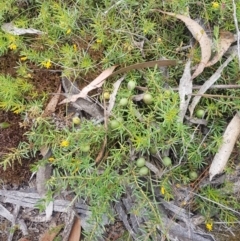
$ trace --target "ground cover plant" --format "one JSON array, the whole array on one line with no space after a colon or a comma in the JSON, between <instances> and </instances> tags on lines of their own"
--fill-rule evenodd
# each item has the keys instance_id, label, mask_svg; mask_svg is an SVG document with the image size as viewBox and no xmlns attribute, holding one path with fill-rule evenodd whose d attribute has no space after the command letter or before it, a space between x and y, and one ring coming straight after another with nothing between
<instances>
[{"instance_id":1,"label":"ground cover plant","mask_svg":"<svg viewBox=\"0 0 240 241\"><path fill-rule=\"evenodd\" d=\"M239 154L239 142L236 143L223 174L219 172L214 173L215 179L209 182L209 171L213 159L224 141L223 134L232 118L238 113L240 103L239 96L239 57L236 49L229 53L225 52L237 42L237 28L240 17L240 3L228 0L223 1L132 1L50 1L16 1L11 0L0 3L0 23L2 27L0 34L0 56L15 56L13 72L5 71L9 66L2 64L0 76L0 104L1 114L6 113L16 114L21 117L19 127L24 133L24 137L17 145L0 152L1 165L4 170L26 160L32 160L31 171L37 173L37 190L42 198L37 207L43 210L55 199L67 192L71 193L72 203L82 200L89 208L91 212L82 226L81 240L118 240L174 240L178 234L179 240L187 240L188 236L180 236L191 229L189 240L211 240L211 234L223 227L238 225L240 204L237 181L239 177L239 167L237 161ZM185 17L189 17L202 28L212 41L211 46L204 46L202 39L198 39ZM200 70L196 68L206 55L206 47L210 47L213 56L219 53L216 63ZM107 226L119 221L123 222L123 227L114 238L106 236ZM197 92L201 87L216 72L217 83L202 94ZM0 128L1 134L12 128L11 119L1 119ZM195 223L188 229L180 225L181 221L190 226L196 216L201 217L201 221ZM188 105L197 93L201 98L197 103L195 108ZM49 176L39 180L38 178L42 170L52 172ZM84 93L87 97L70 100L76 95ZM187 87L181 84L190 72ZM203 236L197 234L196 227L200 225ZM114 68L121 69L120 74L114 74ZM191 59L192 69L187 66ZM218 43L227 42L227 47ZM229 63L222 67L227 58ZM61 233L56 239L61 241ZM149 61L158 61L151 65ZM173 230L179 230L177 235Z\"/></svg>"}]
</instances>

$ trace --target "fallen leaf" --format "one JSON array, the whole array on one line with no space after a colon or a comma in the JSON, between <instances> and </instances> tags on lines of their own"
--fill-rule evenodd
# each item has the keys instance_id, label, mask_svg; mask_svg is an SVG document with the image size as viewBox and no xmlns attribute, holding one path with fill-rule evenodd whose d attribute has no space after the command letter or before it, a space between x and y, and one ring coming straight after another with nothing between
<instances>
[{"instance_id":1,"label":"fallen leaf","mask_svg":"<svg viewBox=\"0 0 240 241\"><path fill-rule=\"evenodd\" d=\"M44 233L39 239L39 241L53 241L54 239L58 234L63 227L62 223L61 225L59 225L54 227L50 227L49 230Z\"/></svg>"},{"instance_id":2,"label":"fallen leaf","mask_svg":"<svg viewBox=\"0 0 240 241\"><path fill-rule=\"evenodd\" d=\"M158 66L161 67L169 66L173 66L177 64L177 61L175 60L154 60L156 61L151 61L140 63L134 64L120 69L112 73L109 77L112 77L122 73L126 73L131 70L147 68L152 67Z\"/></svg>"},{"instance_id":3,"label":"fallen leaf","mask_svg":"<svg viewBox=\"0 0 240 241\"><path fill-rule=\"evenodd\" d=\"M201 87L197 93L197 96L194 97L189 107L190 115L191 117L193 114L194 110L196 106L199 102L201 98L201 94L202 95L218 80L221 76L221 74L223 70L228 64L231 60L233 60L235 56L237 53L235 52L230 56L228 58L217 70Z\"/></svg>"},{"instance_id":4,"label":"fallen leaf","mask_svg":"<svg viewBox=\"0 0 240 241\"><path fill-rule=\"evenodd\" d=\"M27 29L23 28L19 28L14 26L13 23L9 22L11 23L4 23L1 27L2 30L7 33L15 35L33 34L36 34L41 35L45 33L36 29L30 28Z\"/></svg>"},{"instance_id":5,"label":"fallen leaf","mask_svg":"<svg viewBox=\"0 0 240 241\"><path fill-rule=\"evenodd\" d=\"M202 73L211 56L211 44L212 44L211 40L208 36L204 30L197 22L186 16L169 12L165 12L161 10L157 9L154 9L154 11L157 11L177 18L184 22L187 27L192 34L195 39L199 42L201 49L201 59L200 63L197 67L195 71L192 76L192 79L196 78L198 75Z\"/></svg>"},{"instance_id":6,"label":"fallen leaf","mask_svg":"<svg viewBox=\"0 0 240 241\"><path fill-rule=\"evenodd\" d=\"M21 238L17 241L31 241L29 239L25 238Z\"/></svg>"},{"instance_id":7,"label":"fallen leaf","mask_svg":"<svg viewBox=\"0 0 240 241\"><path fill-rule=\"evenodd\" d=\"M125 73L131 70L135 69L139 69L158 66L171 66L176 65L177 62L174 60L155 60L157 61L152 61L141 63L136 64L125 67L118 70L114 72L112 71L117 67L115 66L111 67L106 70L101 74L92 82L82 90L81 93L72 96L67 98L58 104L70 103L68 102L74 102L79 98L85 98L88 92L93 89L101 87L105 79L115 76L122 73ZM96 83L100 82L99 83L99 84ZM86 90L83 90L85 89L86 87Z\"/></svg>"},{"instance_id":8,"label":"fallen leaf","mask_svg":"<svg viewBox=\"0 0 240 241\"><path fill-rule=\"evenodd\" d=\"M58 88L57 92L51 99L46 107L44 111L43 116L48 116L50 114L54 113L56 109L57 104L59 100L61 91L61 84Z\"/></svg>"},{"instance_id":9,"label":"fallen leaf","mask_svg":"<svg viewBox=\"0 0 240 241\"><path fill-rule=\"evenodd\" d=\"M191 62L189 59L185 67L184 72L180 80L179 87L180 106L179 113L179 121L182 122L187 111L189 103L191 98L190 94L192 93L192 83L191 72L190 65L191 67Z\"/></svg>"},{"instance_id":10,"label":"fallen leaf","mask_svg":"<svg viewBox=\"0 0 240 241\"><path fill-rule=\"evenodd\" d=\"M206 68L207 67L211 66L218 62L221 58L226 52L228 50L232 43L236 41L234 36L235 35L230 32L226 31L222 31L221 33L220 31L220 36L218 41L217 52L215 56L206 64Z\"/></svg>"},{"instance_id":11,"label":"fallen leaf","mask_svg":"<svg viewBox=\"0 0 240 241\"><path fill-rule=\"evenodd\" d=\"M61 104L65 103L74 102L79 98L86 98L88 93L89 92L94 89L99 88L103 85L105 79L110 76L113 72L114 70L117 66L115 65L103 71L97 78L92 81L89 85L85 86L79 94L73 95L67 98L60 103Z\"/></svg>"},{"instance_id":12,"label":"fallen leaf","mask_svg":"<svg viewBox=\"0 0 240 241\"><path fill-rule=\"evenodd\" d=\"M68 241L78 241L80 240L81 232L81 222L79 217L76 217L74 221L74 223L72 227L72 229L70 233Z\"/></svg>"},{"instance_id":13,"label":"fallen leaf","mask_svg":"<svg viewBox=\"0 0 240 241\"><path fill-rule=\"evenodd\" d=\"M214 157L214 158L209 170L210 180L211 181L214 176L221 173L224 169L226 165L231 154L235 144L240 133L240 113L238 112L233 118L229 124L228 125L224 133L223 138L223 142L221 146L219 147L218 151Z\"/></svg>"},{"instance_id":14,"label":"fallen leaf","mask_svg":"<svg viewBox=\"0 0 240 241\"><path fill-rule=\"evenodd\" d=\"M106 112L107 117L109 117L114 106L117 93L120 86L122 82L125 78L125 76L122 77L113 84L113 90L111 96L110 94L109 104Z\"/></svg>"}]
</instances>

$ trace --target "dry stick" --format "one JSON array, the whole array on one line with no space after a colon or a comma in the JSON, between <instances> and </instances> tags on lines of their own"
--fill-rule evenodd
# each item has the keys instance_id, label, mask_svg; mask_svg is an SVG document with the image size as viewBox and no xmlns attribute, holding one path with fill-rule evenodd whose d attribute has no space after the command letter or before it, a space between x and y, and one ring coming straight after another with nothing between
<instances>
[{"instance_id":1,"label":"dry stick","mask_svg":"<svg viewBox=\"0 0 240 241\"><path fill-rule=\"evenodd\" d=\"M97 156L95 160L95 163L99 163L101 160L104 154L105 148L107 144L107 133L105 134L103 143L100 151ZM103 97L104 105L104 127L106 131L107 132L108 127L107 122L108 122L108 118L109 116L107 115L106 104L105 100Z\"/></svg>"},{"instance_id":2,"label":"dry stick","mask_svg":"<svg viewBox=\"0 0 240 241\"><path fill-rule=\"evenodd\" d=\"M240 67L240 33L238 25L238 22L236 10L236 5L235 0L233 0L233 13L234 21L237 32L237 45L238 53L239 65L239 69Z\"/></svg>"},{"instance_id":3,"label":"dry stick","mask_svg":"<svg viewBox=\"0 0 240 241\"><path fill-rule=\"evenodd\" d=\"M231 89L240 88L240 85L213 85L208 89ZM194 89L196 90L201 88L201 86L193 86L192 90L193 89ZM179 89L179 87L172 87L174 88L169 88L171 89L175 91L175 90L178 91Z\"/></svg>"},{"instance_id":4,"label":"dry stick","mask_svg":"<svg viewBox=\"0 0 240 241\"><path fill-rule=\"evenodd\" d=\"M233 96L219 95L205 94L188 94L191 96L197 96L210 97L208 98L214 97L225 98L240 99L240 97Z\"/></svg>"}]
</instances>

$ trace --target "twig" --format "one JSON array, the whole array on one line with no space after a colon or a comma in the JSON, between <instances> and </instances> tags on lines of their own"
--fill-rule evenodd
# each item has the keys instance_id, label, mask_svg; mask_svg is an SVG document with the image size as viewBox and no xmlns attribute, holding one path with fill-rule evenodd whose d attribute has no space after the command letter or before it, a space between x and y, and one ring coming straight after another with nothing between
<instances>
[{"instance_id":1,"label":"twig","mask_svg":"<svg viewBox=\"0 0 240 241\"><path fill-rule=\"evenodd\" d=\"M240 97L233 96L219 95L205 94L188 94L192 96L197 96L210 97L211 98L212 97L227 98L236 99L240 99Z\"/></svg>"},{"instance_id":2,"label":"twig","mask_svg":"<svg viewBox=\"0 0 240 241\"><path fill-rule=\"evenodd\" d=\"M226 209L227 210L232 211L232 212L237 214L240 215L240 212L236 211L233 209L220 203L214 201L210 199L196 193L191 191L188 191L191 193L196 196L200 197L201 199L206 200L219 206Z\"/></svg>"},{"instance_id":3,"label":"twig","mask_svg":"<svg viewBox=\"0 0 240 241\"><path fill-rule=\"evenodd\" d=\"M233 0L233 13L234 21L237 32L237 45L238 53L239 65L239 69L240 67L240 32L239 30L237 17L236 10L236 5L235 0Z\"/></svg>"},{"instance_id":4,"label":"twig","mask_svg":"<svg viewBox=\"0 0 240 241\"><path fill-rule=\"evenodd\" d=\"M236 85L232 84L234 85L213 85L208 89L233 89L240 88L240 85ZM192 89L197 90L201 88L201 86L194 85ZM172 90L177 91L179 90L179 87L175 87L171 88Z\"/></svg>"},{"instance_id":5,"label":"twig","mask_svg":"<svg viewBox=\"0 0 240 241\"><path fill-rule=\"evenodd\" d=\"M105 15L113 8L118 5L122 2L124 1L122 0L120 0L114 4L104 12L104 16Z\"/></svg>"}]
</instances>

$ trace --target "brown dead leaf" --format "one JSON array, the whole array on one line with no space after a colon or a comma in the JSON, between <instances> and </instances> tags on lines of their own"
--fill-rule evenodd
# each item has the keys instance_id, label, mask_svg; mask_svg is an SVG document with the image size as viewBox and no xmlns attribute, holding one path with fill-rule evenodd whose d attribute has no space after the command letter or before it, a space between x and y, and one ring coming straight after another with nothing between
<instances>
[{"instance_id":1,"label":"brown dead leaf","mask_svg":"<svg viewBox=\"0 0 240 241\"><path fill-rule=\"evenodd\" d=\"M154 60L156 61L151 61L140 63L134 64L120 69L112 73L109 77L112 77L117 75L120 74L129 72L131 70L141 69L146 68L158 66L160 67L173 66L177 64L177 61L175 60Z\"/></svg>"},{"instance_id":2,"label":"brown dead leaf","mask_svg":"<svg viewBox=\"0 0 240 241\"><path fill-rule=\"evenodd\" d=\"M17 241L31 241L29 239L25 238L21 238Z\"/></svg>"},{"instance_id":3,"label":"brown dead leaf","mask_svg":"<svg viewBox=\"0 0 240 241\"><path fill-rule=\"evenodd\" d=\"M79 217L76 217L74 221L74 223L72 227L72 229L70 233L68 241L78 241L80 240L81 232L81 222Z\"/></svg>"},{"instance_id":4,"label":"brown dead leaf","mask_svg":"<svg viewBox=\"0 0 240 241\"><path fill-rule=\"evenodd\" d=\"M46 107L44 111L43 116L48 116L50 114L54 113L56 109L57 104L59 100L61 89L61 85L58 87L57 94L53 96Z\"/></svg>"},{"instance_id":5,"label":"brown dead leaf","mask_svg":"<svg viewBox=\"0 0 240 241\"><path fill-rule=\"evenodd\" d=\"M226 52L228 50L232 43L236 41L234 36L235 35L228 31L222 31L221 33L220 31L220 36L218 41L217 52L215 56L207 63L206 67L212 66L213 65L218 62L221 58Z\"/></svg>"},{"instance_id":6,"label":"brown dead leaf","mask_svg":"<svg viewBox=\"0 0 240 241\"><path fill-rule=\"evenodd\" d=\"M39 241L53 241L54 239L58 234L63 227L62 223L61 225L59 225L54 227L50 227L49 230L44 233L39 239Z\"/></svg>"},{"instance_id":7,"label":"brown dead leaf","mask_svg":"<svg viewBox=\"0 0 240 241\"><path fill-rule=\"evenodd\" d=\"M74 102L79 98L86 98L88 93L89 92L94 89L99 88L103 85L105 79L110 76L113 72L114 70L117 66L115 65L105 70L95 79L88 85L84 87L80 93L78 94L73 95L68 98L67 98L60 103L61 104L72 102Z\"/></svg>"},{"instance_id":8,"label":"brown dead leaf","mask_svg":"<svg viewBox=\"0 0 240 241\"><path fill-rule=\"evenodd\" d=\"M201 59L200 63L197 67L195 71L192 76L192 79L196 78L199 74L201 74L209 60L211 56L211 40L206 33L202 27L196 22L190 18L186 16L169 12L165 12L161 10L157 9L154 9L154 11L160 12L177 18L184 22L187 27L192 34L195 39L199 42L201 49Z\"/></svg>"}]
</instances>

